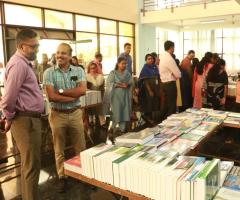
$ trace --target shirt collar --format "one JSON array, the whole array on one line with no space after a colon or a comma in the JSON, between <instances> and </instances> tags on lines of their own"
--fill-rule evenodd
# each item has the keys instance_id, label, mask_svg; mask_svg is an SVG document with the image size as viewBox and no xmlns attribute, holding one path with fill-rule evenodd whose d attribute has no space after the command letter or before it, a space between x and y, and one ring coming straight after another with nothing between
<instances>
[{"instance_id":1,"label":"shirt collar","mask_svg":"<svg viewBox=\"0 0 240 200\"><path fill-rule=\"evenodd\" d=\"M61 70L61 69L57 63L54 67L54 70ZM69 69L68 67L68 72L72 70L73 70L73 65L70 64Z\"/></svg>"},{"instance_id":2,"label":"shirt collar","mask_svg":"<svg viewBox=\"0 0 240 200\"><path fill-rule=\"evenodd\" d=\"M28 60L25 56L21 54L19 50L17 50L15 54L18 58L19 57L25 61L23 62L27 62L25 63L32 67L32 65L31 61Z\"/></svg>"}]
</instances>

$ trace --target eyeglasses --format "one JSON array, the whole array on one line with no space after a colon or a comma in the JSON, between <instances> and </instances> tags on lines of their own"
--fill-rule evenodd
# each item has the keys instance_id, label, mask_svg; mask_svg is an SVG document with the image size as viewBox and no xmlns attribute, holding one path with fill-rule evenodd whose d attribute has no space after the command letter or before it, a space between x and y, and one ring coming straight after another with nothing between
<instances>
[{"instance_id":1,"label":"eyeglasses","mask_svg":"<svg viewBox=\"0 0 240 200\"><path fill-rule=\"evenodd\" d=\"M32 45L25 43L23 43L23 44L32 48L33 49L38 49L40 45L38 44Z\"/></svg>"}]
</instances>

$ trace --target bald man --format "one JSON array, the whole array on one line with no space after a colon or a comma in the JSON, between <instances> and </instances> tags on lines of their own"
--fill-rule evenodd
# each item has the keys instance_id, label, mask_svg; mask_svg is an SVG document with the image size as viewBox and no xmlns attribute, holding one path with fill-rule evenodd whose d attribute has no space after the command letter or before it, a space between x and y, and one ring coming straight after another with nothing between
<instances>
[{"instance_id":1,"label":"bald man","mask_svg":"<svg viewBox=\"0 0 240 200\"><path fill-rule=\"evenodd\" d=\"M81 151L85 149L85 142L83 125L82 116L82 111L80 108L81 104L79 96L85 95L86 91L86 81L85 74L82 68L70 65L70 60L72 56L72 51L71 46L65 43L61 43L57 48L56 55L56 65L52 67L47 69L44 73L43 80L43 84L48 98L50 103L51 110L49 116L49 122L52 130L56 164L57 171L59 178L60 184L59 188L60 192L64 192L65 188L66 180L64 174L64 159L65 137L68 134L70 137L75 150L77 156Z\"/></svg>"}]
</instances>

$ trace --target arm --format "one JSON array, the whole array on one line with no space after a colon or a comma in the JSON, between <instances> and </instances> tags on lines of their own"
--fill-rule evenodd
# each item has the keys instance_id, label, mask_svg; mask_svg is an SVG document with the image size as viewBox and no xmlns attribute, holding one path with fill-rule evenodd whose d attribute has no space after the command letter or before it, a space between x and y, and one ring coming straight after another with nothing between
<instances>
[{"instance_id":1,"label":"arm","mask_svg":"<svg viewBox=\"0 0 240 200\"><path fill-rule=\"evenodd\" d=\"M148 82L146 80L145 85L146 87L149 95L152 97L154 96L154 95L150 86Z\"/></svg>"},{"instance_id":2,"label":"arm","mask_svg":"<svg viewBox=\"0 0 240 200\"><path fill-rule=\"evenodd\" d=\"M8 71L8 75L7 79L5 83L5 92L1 100L1 107L3 114L3 118L5 118L5 122L4 131L3 133L7 133L10 130L13 118L14 118L16 111L16 104L20 89L24 81L27 74L27 73L26 69L18 65L22 65L21 64L20 62L9 67ZM17 65L18 66L12 67L15 65Z\"/></svg>"},{"instance_id":3,"label":"arm","mask_svg":"<svg viewBox=\"0 0 240 200\"><path fill-rule=\"evenodd\" d=\"M22 85L26 77L27 73L27 69L21 66L22 63L21 62L17 63L13 64L15 65L9 66L8 70L7 78L5 84L5 91L3 97L2 95L1 107L3 114L4 117L9 121L10 121L14 118L16 110L16 104L19 93Z\"/></svg>"},{"instance_id":4,"label":"arm","mask_svg":"<svg viewBox=\"0 0 240 200\"><path fill-rule=\"evenodd\" d=\"M64 96L59 94L56 92L55 91L53 86L51 85L45 85L45 91L47 95L49 101L51 102L66 103L72 102L76 100L76 98Z\"/></svg>"},{"instance_id":5,"label":"arm","mask_svg":"<svg viewBox=\"0 0 240 200\"><path fill-rule=\"evenodd\" d=\"M86 81L82 81L78 82L78 83L76 88L68 89L64 89L64 91L62 95L62 96L76 98L80 98L78 97L82 96L86 94Z\"/></svg>"},{"instance_id":6,"label":"arm","mask_svg":"<svg viewBox=\"0 0 240 200\"><path fill-rule=\"evenodd\" d=\"M181 73L175 62L173 58L170 58L169 61L169 65L168 66L170 67L168 67L170 71L171 71L173 75L176 79L181 78Z\"/></svg>"}]
</instances>

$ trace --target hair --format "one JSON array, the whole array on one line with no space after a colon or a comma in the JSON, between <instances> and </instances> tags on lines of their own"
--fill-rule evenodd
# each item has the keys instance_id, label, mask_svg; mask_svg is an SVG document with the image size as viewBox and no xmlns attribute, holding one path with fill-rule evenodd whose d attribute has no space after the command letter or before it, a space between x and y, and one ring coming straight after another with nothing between
<instances>
[{"instance_id":1,"label":"hair","mask_svg":"<svg viewBox=\"0 0 240 200\"><path fill-rule=\"evenodd\" d=\"M17 45L21 43L22 42L27 41L25 40L36 38L38 36L36 32L30 29L23 29L21 30L17 33L16 38Z\"/></svg>"},{"instance_id":2,"label":"hair","mask_svg":"<svg viewBox=\"0 0 240 200\"><path fill-rule=\"evenodd\" d=\"M87 67L87 73L90 73L90 68L93 64L97 69L97 64L93 62L90 62Z\"/></svg>"},{"instance_id":3,"label":"hair","mask_svg":"<svg viewBox=\"0 0 240 200\"><path fill-rule=\"evenodd\" d=\"M96 52L95 54L95 58L103 57L102 56L102 54L100 52Z\"/></svg>"},{"instance_id":4,"label":"hair","mask_svg":"<svg viewBox=\"0 0 240 200\"><path fill-rule=\"evenodd\" d=\"M152 57L155 63L155 57L151 54L146 54L145 56L145 60L146 62L148 57Z\"/></svg>"},{"instance_id":5,"label":"hair","mask_svg":"<svg viewBox=\"0 0 240 200\"><path fill-rule=\"evenodd\" d=\"M127 46L131 46L131 44L129 43L125 43L124 46L125 49Z\"/></svg>"},{"instance_id":6,"label":"hair","mask_svg":"<svg viewBox=\"0 0 240 200\"><path fill-rule=\"evenodd\" d=\"M209 71L207 77L207 81L215 82L219 75L220 69L221 71L221 66L225 66L226 64L225 60L223 59L219 59L215 65L214 63L214 65Z\"/></svg>"},{"instance_id":7,"label":"hair","mask_svg":"<svg viewBox=\"0 0 240 200\"><path fill-rule=\"evenodd\" d=\"M174 47L174 42L173 42L169 40L167 40L166 42L165 40L164 47L165 51L169 50L170 48Z\"/></svg>"},{"instance_id":8,"label":"hair","mask_svg":"<svg viewBox=\"0 0 240 200\"><path fill-rule=\"evenodd\" d=\"M192 68L193 72L195 68L198 64L199 62L199 59L197 58L193 58L192 61L192 66L191 64Z\"/></svg>"},{"instance_id":9,"label":"hair","mask_svg":"<svg viewBox=\"0 0 240 200\"><path fill-rule=\"evenodd\" d=\"M156 52L152 52L151 55L156 58L157 56L158 58L158 54Z\"/></svg>"},{"instance_id":10,"label":"hair","mask_svg":"<svg viewBox=\"0 0 240 200\"><path fill-rule=\"evenodd\" d=\"M205 65L211 62L211 59L213 54L210 52L206 52L205 55L197 65L197 66L196 70L197 68L197 72L200 76L201 74L202 76L203 72Z\"/></svg>"},{"instance_id":11,"label":"hair","mask_svg":"<svg viewBox=\"0 0 240 200\"><path fill-rule=\"evenodd\" d=\"M64 46L68 47L69 51L69 55L72 56L72 49L70 45L66 43L62 43L58 45L60 46Z\"/></svg>"},{"instance_id":12,"label":"hair","mask_svg":"<svg viewBox=\"0 0 240 200\"><path fill-rule=\"evenodd\" d=\"M123 57L119 57L117 60L117 62L115 66L115 70L118 70L118 64L122 62L122 61L126 61L127 60Z\"/></svg>"},{"instance_id":13,"label":"hair","mask_svg":"<svg viewBox=\"0 0 240 200\"><path fill-rule=\"evenodd\" d=\"M70 64L75 66L75 65L72 61L72 59L76 59L77 63L78 66L78 60L77 56L72 56L72 58L70 60Z\"/></svg>"},{"instance_id":14,"label":"hair","mask_svg":"<svg viewBox=\"0 0 240 200\"><path fill-rule=\"evenodd\" d=\"M193 50L189 50L188 52L188 56L190 54L195 54L195 51Z\"/></svg>"},{"instance_id":15,"label":"hair","mask_svg":"<svg viewBox=\"0 0 240 200\"><path fill-rule=\"evenodd\" d=\"M219 54L217 53L213 53L212 56L212 58L216 60L220 59Z\"/></svg>"}]
</instances>

